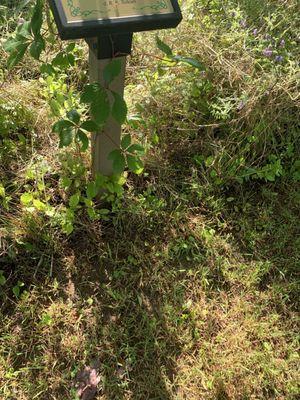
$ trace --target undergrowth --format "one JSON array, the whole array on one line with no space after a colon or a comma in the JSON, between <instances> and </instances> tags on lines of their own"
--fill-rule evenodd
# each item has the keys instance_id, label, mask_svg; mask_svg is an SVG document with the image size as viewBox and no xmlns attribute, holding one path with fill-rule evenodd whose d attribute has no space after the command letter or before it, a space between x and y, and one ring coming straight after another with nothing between
<instances>
[{"instance_id":1,"label":"undergrowth","mask_svg":"<svg viewBox=\"0 0 300 400\"><path fill-rule=\"evenodd\" d=\"M60 70L54 80L27 56L11 73L5 68L8 56L1 46L0 142L0 398L7 400L22 399L75 399L74 379L78 371L97 360L101 379L97 399L217 399L297 399L299 395L299 269L300 259L299 204L300 157L299 152L299 21L296 1L218 1L191 0L182 2L184 21L176 31L159 32L159 36L172 52L155 40L156 33L135 34L133 54L128 63L126 95L129 111L124 129L146 149L144 170L138 176L127 170L120 178L105 183L109 189L105 203L96 200L97 183L90 178L90 157L75 145L58 150L58 135L53 131L53 94L60 92L77 105L80 91L87 82L87 51L84 43L54 45L53 54L60 49L74 57L74 64ZM16 29L16 18L26 18L31 2L16 11L12 2L4 1L0 7L0 26L1 44ZM188 57L201 63L201 69L173 60L172 51L178 57Z\"/></svg>"}]
</instances>

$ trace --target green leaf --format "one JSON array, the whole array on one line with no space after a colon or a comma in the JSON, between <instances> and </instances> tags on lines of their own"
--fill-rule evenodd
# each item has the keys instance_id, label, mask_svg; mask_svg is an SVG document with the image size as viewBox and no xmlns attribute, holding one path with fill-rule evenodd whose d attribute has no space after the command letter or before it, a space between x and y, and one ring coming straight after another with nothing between
<instances>
[{"instance_id":1,"label":"green leaf","mask_svg":"<svg viewBox=\"0 0 300 400\"><path fill-rule=\"evenodd\" d=\"M69 53L66 57L67 57L68 64L71 66L74 66L75 64L75 57L74 55Z\"/></svg>"},{"instance_id":2,"label":"green leaf","mask_svg":"<svg viewBox=\"0 0 300 400\"><path fill-rule=\"evenodd\" d=\"M72 143L73 139L74 129L72 128L67 128L60 132L59 133L60 142L59 145L60 148L69 146Z\"/></svg>"},{"instance_id":3,"label":"green leaf","mask_svg":"<svg viewBox=\"0 0 300 400\"><path fill-rule=\"evenodd\" d=\"M94 99L95 96L98 95L97 92L102 90L102 89L98 83L93 83L95 84L89 84L85 86L80 99L81 103L88 104L89 104L93 103Z\"/></svg>"},{"instance_id":4,"label":"green leaf","mask_svg":"<svg viewBox=\"0 0 300 400\"><path fill-rule=\"evenodd\" d=\"M83 122L80 127L82 129L89 132L96 132L100 130L99 126L93 121L92 120L88 120L88 121Z\"/></svg>"},{"instance_id":5,"label":"green leaf","mask_svg":"<svg viewBox=\"0 0 300 400\"><path fill-rule=\"evenodd\" d=\"M87 135L80 129L77 132L76 137L77 141L81 142L81 149L83 152L87 150L89 146L89 140Z\"/></svg>"},{"instance_id":6,"label":"green leaf","mask_svg":"<svg viewBox=\"0 0 300 400\"><path fill-rule=\"evenodd\" d=\"M4 43L3 47L6 52L10 53L17 50L19 47L27 42L28 42L25 36L18 35L15 37L10 38Z\"/></svg>"},{"instance_id":7,"label":"green leaf","mask_svg":"<svg viewBox=\"0 0 300 400\"><path fill-rule=\"evenodd\" d=\"M77 192L77 193L71 196L69 200L69 206L72 208L76 208L78 206L80 199L80 192Z\"/></svg>"},{"instance_id":8,"label":"green leaf","mask_svg":"<svg viewBox=\"0 0 300 400\"><path fill-rule=\"evenodd\" d=\"M15 296L18 298L20 294L20 287L21 286L18 285L14 286L12 290Z\"/></svg>"},{"instance_id":9,"label":"green leaf","mask_svg":"<svg viewBox=\"0 0 300 400\"><path fill-rule=\"evenodd\" d=\"M130 155L127 155L127 163L129 170L130 170L136 174L138 175L142 173L144 169L143 163L142 162L138 157Z\"/></svg>"},{"instance_id":10,"label":"green leaf","mask_svg":"<svg viewBox=\"0 0 300 400\"><path fill-rule=\"evenodd\" d=\"M4 286L6 282L6 278L5 278L3 270L0 270L0 286Z\"/></svg>"},{"instance_id":11,"label":"green leaf","mask_svg":"<svg viewBox=\"0 0 300 400\"><path fill-rule=\"evenodd\" d=\"M121 147L124 151L125 150L131 145L131 135L129 134L125 134L127 135L124 135L121 141Z\"/></svg>"},{"instance_id":12,"label":"green leaf","mask_svg":"<svg viewBox=\"0 0 300 400\"><path fill-rule=\"evenodd\" d=\"M114 103L112 109L112 115L115 120L121 124L122 124L125 122L128 110L127 107L126 103L122 96L115 92L112 92L112 93L114 97Z\"/></svg>"},{"instance_id":13,"label":"green leaf","mask_svg":"<svg viewBox=\"0 0 300 400\"><path fill-rule=\"evenodd\" d=\"M122 64L121 59L115 59L105 66L103 74L105 82L109 85L116 77L120 75L121 71Z\"/></svg>"},{"instance_id":14,"label":"green leaf","mask_svg":"<svg viewBox=\"0 0 300 400\"><path fill-rule=\"evenodd\" d=\"M74 109L70 111L67 114L67 118L75 124L78 125L78 124L80 120L80 115L77 110Z\"/></svg>"},{"instance_id":15,"label":"green leaf","mask_svg":"<svg viewBox=\"0 0 300 400\"><path fill-rule=\"evenodd\" d=\"M33 194L31 193L25 193L21 195L20 200L23 205L27 206L31 204L33 200Z\"/></svg>"},{"instance_id":16,"label":"green leaf","mask_svg":"<svg viewBox=\"0 0 300 400\"><path fill-rule=\"evenodd\" d=\"M27 21L17 27L17 34L27 38L30 39L32 38L31 33L31 22Z\"/></svg>"},{"instance_id":17,"label":"green leaf","mask_svg":"<svg viewBox=\"0 0 300 400\"><path fill-rule=\"evenodd\" d=\"M117 149L115 150L114 150L109 154L108 159L112 160L113 162L113 170L115 174L121 174L125 169L126 163L125 158L121 150Z\"/></svg>"},{"instance_id":18,"label":"green leaf","mask_svg":"<svg viewBox=\"0 0 300 400\"><path fill-rule=\"evenodd\" d=\"M98 83L94 83L85 87L81 97L81 102L84 103L90 104L90 109L92 116L97 124L102 125L106 122L110 114L110 104L108 96L106 90L101 87Z\"/></svg>"},{"instance_id":19,"label":"green leaf","mask_svg":"<svg viewBox=\"0 0 300 400\"><path fill-rule=\"evenodd\" d=\"M173 56L173 52L171 48L165 43L157 36L156 39L156 43L158 48L169 57L171 57Z\"/></svg>"},{"instance_id":20,"label":"green leaf","mask_svg":"<svg viewBox=\"0 0 300 400\"><path fill-rule=\"evenodd\" d=\"M67 54L63 53L64 52L59 52L54 58L52 61L52 65L55 67L60 67L58 68L64 69L68 68L71 64Z\"/></svg>"},{"instance_id":21,"label":"green leaf","mask_svg":"<svg viewBox=\"0 0 300 400\"><path fill-rule=\"evenodd\" d=\"M66 48L66 52L71 52L75 49L76 43L74 42L70 43L69 43Z\"/></svg>"},{"instance_id":22,"label":"green leaf","mask_svg":"<svg viewBox=\"0 0 300 400\"><path fill-rule=\"evenodd\" d=\"M92 199L96 197L98 193L98 188L95 182L89 182L87 186L86 194L87 194L88 199Z\"/></svg>"},{"instance_id":23,"label":"green leaf","mask_svg":"<svg viewBox=\"0 0 300 400\"><path fill-rule=\"evenodd\" d=\"M44 64L46 63L42 64L40 68L40 72L43 74L50 75L54 75L55 73L55 69L53 68L51 64Z\"/></svg>"},{"instance_id":24,"label":"green leaf","mask_svg":"<svg viewBox=\"0 0 300 400\"><path fill-rule=\"evenodd\" d=\"M182 62L190 65L202 71L206 70L206 68L204 64L197 60L193 58L177 56L174 56L173 59L178 62Z\"/></svg>"},{"instance_id":25,"label":"green leaf","mask_svg":"<svg viewBox=\"0 0 300 400\"><path fill-rule=\"evenodd\" d=\"M55 123L52 128L52 132L57 133L59 133L66 129L74 126L72 122L68 120L60 120Z\"/></svg>"},{"instance_id":26,"label":"green leaf","mask_svg":"<svg viewBox=\"0 0 300 400\"><path fill-rule=\"evenodd\" d=\"M7 63L8 69L12 69L15 66L22 60L27 49L29 45L29 43L22 43L17 46L14 51L12 51L8 59Z\"/></svg>"},{"instance_id":27,"label":"green leaf","mask_svg":"<svg viewBox=\"0 0 300 400\"><path fill-rule=\"evenodd\" d=\"M134 154L136 153L137 154L140 156L144 155L145 151L144 147L142 145L138 144L134 144L130 146L127 150L129 153Z\"/></svg>"},{"instance_id":28,"label":"green leaf","mask_svg":"<svg viewBox=\"0 0 300 400\"><path fill-rule=\"evenodd\" d=\"M47 207L47 205L38 199L34 199L33 201L33 205L37 210L41 211L45 211Z\"/></svg>"},{"instance_id":29,"label":"green leaf","mask_svg":"<svg viewBox=\"0 0 300 400\"><path fill-rule=\"evenodd\" d=\"M4 186L0 183L0 197L5 198L6 191L5 190Z\"/></svg>"},{"instance_id":30,"label":"green leaf","mask_svg":"<svg viewBox=\"0 0 300 400\"><path fill-rule=\"evenodd\" d=\"M43 1L41 0L36 0L36 3L34 8L33 15L31 19L31 29L34 36L35 37L40 36L40 33L43 21Z\"/></svg>"},{"instance_id":31,"label":"green leaf","mask_svg":"<svg viewBox=\"0 0 300 400\"><path fill-rule=\"evenodd\" d=\"M53 99L51 99L49 104L52 112L55 116L60 117L61 115L62 106L61 105L57 100Z\"/></svg>"},{"instance_id":32,"label":"green leaf","mask_svg":"<svg viewBox=\"0 0 300 400\"><path fill-rule=\"evenodd\" d=\"M41 54L44 49L45 51L45 41L41 36L37 36L33 42L32 43L29 50L31 56L37 60L39 60Z\"/></svg>"}]
</instances>

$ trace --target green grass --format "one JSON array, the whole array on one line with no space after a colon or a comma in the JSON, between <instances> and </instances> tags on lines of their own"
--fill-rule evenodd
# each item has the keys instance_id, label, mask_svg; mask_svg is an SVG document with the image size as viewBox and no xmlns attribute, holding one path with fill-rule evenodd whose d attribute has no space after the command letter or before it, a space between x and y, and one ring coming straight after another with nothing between
<instances>
[{"instance_id":1,"label":"green grass","mask_svg":"<svg viewBox=\"0 0 300 400\"><path fill-rule=\"evenodd\" d=\"M297 1L281 2L233 1L188 1L183 3L185 20L178 30L159 34L178 54L195 57L206 65L206 73L200 73L185 65L171 66L157 58L163 56L155 48L154 33L136 35L133 57L128 67L127 98L132 116L138 114L143 122L125 127L149 147L145 162L145 173L140 177L129 175L122 200L115 203L107 221L90 221L84 210L79 210L73 234L66 236L58 224L41 212L27 212L19 197L28 190L35 190L59 211L73 192L62 189L60 176L72 178L76 185L83 185L88 177L88 156L71 161L57 150L57 139L52 133L44 81L37 84L38 67L27 58L5 81L0 97L0 183L6 191L0 190L0 283L0 399L74 400L74 377L84 366L98 360L101 379L97 399L184 400L245 400L259 399L294 400L299 397L299 281L300 247L299 211L300 189L296 162L299 158L298 34ZM276 42L285 38L284 59L281 65L263 56L266 34L270 34ZM86 66L82 60L71 72L71 85L75 92L87 79L77 72ZM78 43L78 54L84 54L84 44ZM20 295L16 296L13 289L20 286ZM78 157L75 149L68 149L71 155ZM256 27L259 31L258 37L251 34ZM4 58L0 64L5 77Z\"/></svg>"}]
</instances>

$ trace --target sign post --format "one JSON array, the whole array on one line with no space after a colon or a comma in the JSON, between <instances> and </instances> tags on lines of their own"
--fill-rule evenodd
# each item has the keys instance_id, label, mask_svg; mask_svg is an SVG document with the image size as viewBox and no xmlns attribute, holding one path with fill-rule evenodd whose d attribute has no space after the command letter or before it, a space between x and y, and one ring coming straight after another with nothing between
<instances>
[{"instance_id":1,"label":"sign post","mask_svg":"<svg viewBox=\"0 0 300 400\"><path fill-rule=\"evenodd\" d=\"M110 116L104 127L100 132L92 134L92 172L94 176L98 173L108 176L112 175L113 173L112 161L108 159L109 154L115 149L120 147L121 137L121 126L115 119ZM111 58L101 59L99 60L97 56L96 49L93 49L93 45L95 45L95 41L90 41L89 59L90 77L90 83L98 82L103 87L104 83L103 73L106 66L111 62ZM116 77L110 86L113 91L117 93L122 97L124 96L126 62L126 55L120 58L121 64L121 71L118 77Z\"/></svg>"},{"instance_id":2,"label":"sign post","mask_svg":"<svg viewBox=\"0 0 300 400\"><path fill-rule=\"evenodd\" d=\"M103 70L113 58L119 57L121 61L121 72L111 85L111 89L122 97L124 93L126 62L126 56L131 54L132 36L134 32L176 27L180 23L182 16L177 0L49 0L61 39L74 39L85 38L89 46L90 81L104 86ZM99 173L108 176L113 174L112 163L109 159L109 154L115 149L120 147L121 135L121 126L110 116L101 133L95 133L92 137L92 170L93 174Z\"/></svg>"}]
</instances>

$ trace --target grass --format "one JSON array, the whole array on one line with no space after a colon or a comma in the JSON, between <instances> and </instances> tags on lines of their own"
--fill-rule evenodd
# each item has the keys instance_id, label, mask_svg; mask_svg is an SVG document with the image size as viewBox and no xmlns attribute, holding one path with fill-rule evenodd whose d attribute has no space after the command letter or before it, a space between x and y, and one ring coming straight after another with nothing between
<instances>
[{"instance_id":1,"label":"grass","mask_svg":"<svg viewBox=\"0 0 300 400\"><path fill-rule=\"evenodd\" d=\"M183 4L185 21L177 31L161 33L161 37L180 54L200 59L206 66L206 72L200 73L185 65L170 65L157 59L161 54L153 48L154 35L150 33L136 35L134 54L128 66L127 98L131 114L138 114L143 122L124 127L148 146L145 174L138 177L129 175L124 196L114 207L107 221L90 221L84 210L78 212L74 232L68 236L42 212L27 213L20 201L20 195L33 188L45 195L57 210L66 202L71 193L61 188L61 176L70 177L81 185L87 178L88 157L71 162L57 150L57 139L51 132L52 117L48 116L47 91L43 82L38 85L33 78L39 75L37 64L32 66L29 57L5 82L0 100L1 155L0 182L6 190L0 199L0 269L6 281L0 288L0 398L6 400L48 400L75 399L74 378L83 367L97 361L101 378L97 399L218 400L275 399L294 400L299 397L299 276L300 252L299 207L300 194L296 162L299 158L299 96L297 92L297 31L296 2L220 2L188 1ZM284 62L278 64L263 55L267 33L277 41L285 37ZM75 66L72 73L74 91L86 81ZM84 54L84 45L78 43L79 54ZM259 31L258 37L251 34L256 27ZM77 158L75 149L69 152ZM12 289L18 286L21 294Z\"/></svg>"}]
</instances>

